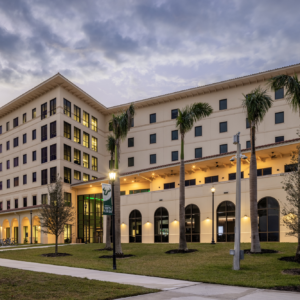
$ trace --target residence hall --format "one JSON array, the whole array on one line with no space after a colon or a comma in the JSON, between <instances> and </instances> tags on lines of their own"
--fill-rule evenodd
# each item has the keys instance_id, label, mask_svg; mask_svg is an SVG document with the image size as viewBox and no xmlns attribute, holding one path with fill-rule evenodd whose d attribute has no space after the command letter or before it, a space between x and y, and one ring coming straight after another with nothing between
<instances>
[{"instance_id":1,"label":"residence hall","mask_svg":"<svg viewBox=\"0 0 300 300\"><path fill-rule=\"evenodd\" d=\"M220 242L234 241L236 173L236 163L229 160L235 155L236 147L233 143L233 136L239 131L243 154L248 157L242 161L241 242L250 242L249 166L250 154L250 129L241 103L244 96L260 85L265 88L268 79L279 74L300 74L300 64L281 68L133 102L137 111L130 132L121 145L120 171L121 193L121 238L123 243L179 243L179 185L180 135L175 125L178 109L197 102L208 102L215 111L208 117L195 123L194 127L185 138L186 234L187 242L211 242L212 215L215 221L215 241ZM106 149L106 138L110 132L109 125L112 114L117 114L127 109L129 104L107 108L64 77L57 74L0 108L0 239L12 238L19 243L54 243L54 237L41 232L39 212L42 203L49 201L47 185L54 182L58 172L63 179L66 205L73 206L76 218L74 224L65 224L65 230L58 242L105 242L105 219L102 215L101 184L108 181L110 155ZM286 235L288 229L283 225L281 209L286 202L286 196L282 187L283 175L292 170L291 159L300 141L297 134L300 123L299 115L290 109L282 90L268 92L275 102L257 129L256 143L257 147L258 206L260 241L295 242L295 238ZM213 212L211 187L215 188L215 208Z\"/></svg>"}]
</instances>

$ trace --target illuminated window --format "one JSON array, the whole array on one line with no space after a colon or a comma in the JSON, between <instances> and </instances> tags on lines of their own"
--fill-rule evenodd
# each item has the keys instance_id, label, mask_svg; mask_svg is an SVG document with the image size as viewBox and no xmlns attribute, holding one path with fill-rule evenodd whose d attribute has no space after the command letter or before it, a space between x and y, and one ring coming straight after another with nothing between
<instances>
[{"instance_id":1,"label":"illuminated window","mask_svg":"<svg viewBox=\"0 0 300 300\"><path fill-rule=\"evenodd\" d=\"M81 142L81 130L75 127L74 128L74 142L78 143L79 145Z\"/></svg>"},{"instance_id":2,"label":"illuminated window","mask_svg":"<svg viewBox=\"0 0 300 300\"><path fill-rule=\"evenodd\" d=\"M89 127L89 114L87 112L83 111L83 124L85 127Z\"/></svg>"},{"instance_id":3,"label":"illuminated window","mask_svg":"<svg viewBox=\"0 0 300 300\"><path fill-rule=\"evenodd\" d=\"M97 171L98 171L98 159L97 158L92 156L92 170Z\"/></svg>"},{"instance_id":4,"label":"illuminated window","mask_svg":"<svg viewBox=\"0 0 300 300\"><path fill-rule=\"evenodd\" d=\"M96 118L92 116L92 130L96 132L97 132L98 127L97 118Z\"/></svg>"},{"instance_id":5,"label":"illuminated window","mask_svg":"<svg viewBox=\"0 0 300 300\"><path fill-rule=\"evenodd\" d=\"M78 165L81 165L81 151L76 149L74 149L74 163Z\"/></svg>"},{"instance_id":6,"label":"illuminated window","mask_svg":"<svg viewBox=\"0 0 300 300\"><path fill-rule=\"evenodd\" d=\"M74 106L74 120L80 123L81 121L81 109L75 105Z\"/></svg>"},{"instance_id":7,"label":"illuminated window","mask_svg":"<svg viewBox=\"0 0 300 300\"><path fill-rule=\"evenodd\" d=\"M71 117L71 104L68 100L64 99L64 114L68 116L69 117Z\"/></svg>"},{"instance_id":8,"label":"illuminated window","mask_svg":"<svg viewBox=\"0 0 300 300\"><path fill-rule=\"evenodd\" d=\"M74 179L77 180L81 180L81 172L79 171L74 170Z\"/></svg>"},{"instance_id":9,"label":"illuminated window","mask_svg":"<svg viewBox=\"0 0 300 300\"><path fill-rule=\"evenodd\" d=\"M83 181L89 181L89 175L84 173L83 174Z\"/></svg>"},{"instance_id":10,"label":"illuminated window","mask_svg":"<svg viewBox=\"0 0 300 300\"><path fill-rule=\"evenodd\" d=\"M93 150L97 152L98 150L98 142L97 138L93 137L92 138L92 150Z\"/></svg>"},{"instance_id":11,"label":"illuminated window","mask_svg":"<svg viewBox=\"0 0 300 300\"><path fill-rule=\"evenodd\" d=\"M89 154L83 153L83 167L88 168L89 168Z\"/></svg>"},{"instance_id":12,"label":"illuminated window","mask_svg":"<svg viewBox=\"0 0 300 300\"><path fill-rule=\"evenodd\" d=\"M89 147L89 134L84 132L83 133L83 146L87 147L88 149Z\"/></svg>"}]
</instances>

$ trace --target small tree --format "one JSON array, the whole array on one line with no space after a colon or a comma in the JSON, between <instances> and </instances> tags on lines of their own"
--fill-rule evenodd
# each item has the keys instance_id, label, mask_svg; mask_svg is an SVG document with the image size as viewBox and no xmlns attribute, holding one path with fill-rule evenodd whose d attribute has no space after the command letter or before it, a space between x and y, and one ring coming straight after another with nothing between
<instances>
[{"instance_id":1,"label":"small tree","mask_svg":"<svg viewBox=\"0 0 300 300\"><path fill-rule=\"evenodd\" d=\"M41 230L43 233L55 235L55 255L59 254L58 253L58 236L64 232L64 228L65 224L72 224L74 220L73 208L65 203L64 195L62 178L58 175L55 182L49 185L48 186L48 191L50 202L48 203L42 203L40 214L40 218Z\"/></svg>"},{"instance_id":2,"label":"small tree","mask_svg":"<svg viewBox=\"0 0 300 300\"><path fill-rule=\"evenodd\" d=\"M291 172L285 173L284 178L283 184L283 188L287 194L286 198L289 204L282 209L283 219L283 223L291 230L286 235L295 236L298 238L298 244L295 257L296 261L300 261L300 161L298 157L299 149L300 151L300 146L297 146L298 153L293 155L291 161Z\"/></svg>"}]
</instances>

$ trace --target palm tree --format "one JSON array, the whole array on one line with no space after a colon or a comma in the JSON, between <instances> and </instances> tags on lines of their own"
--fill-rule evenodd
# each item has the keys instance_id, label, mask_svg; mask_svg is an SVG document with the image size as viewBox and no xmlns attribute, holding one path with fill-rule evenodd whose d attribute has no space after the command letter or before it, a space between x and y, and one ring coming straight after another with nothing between
<instances>
[{"instance_id":1,"label":"palm tree","mask_svg":"<svg viewBox=\"0 0 300 300\"><path fill-rule=\"evenodd\" d=\"M246 112L249 124L250 124L251 153L250 166L250 207L251 229L251 251L256 253L261 252L258 229L257 210L257 166L255 146L255 135L258 124L263 121L263 119L270 107L272 106L273 100L268 94L267 96L267 90L263 90L260 86L253 90L250 94L246 95L243 94L244 97L242 105Z\"/></svg>"},{"instance_id":2,"label":"palm tree","mask_svg":"<svg viewBox=\"0 0 300 300\"><path fill-rule=\"evenodd\" d=\"M212 107L206 103L195 103L182 109L182 110L178 109L178 115L176 119L176 126L179 130L181 135L181 154L180 159L181 157L180 166L180 197L179 201L180 223L180 233L179 250L187 251L185 224L185 177L184 154L184 142L185 134L193 128L195 122L201 119L210 115L213 111Z\"/></svg>"},{"instance_id":3,"label":"palm tree","mask_svg":"<svg viewBox=\"0 0 300 300\"><path fill-rule=\"evenodd\" d=\"M122 254L121 240L120 229L120 184L119 173L118 168L119 170L120 154L120 142L125 139L131 127L132 123L132 119L135 113L135 109L132 103L127 110L117 116L113 115L111 121L112 127L115 137L115 166L116 176L114 192L115 208L115 221L116 251L117 254Z\"/></svg>"},{"instance_id":4,"label":"palm tree","mask_svg":"<svg viewBox=\"0 0 300 300\"><path fill-rule=\"evenodd\" d=\"M296 74L292 76L286 75L279 75L274 77L269 80L269 85L271 89L275 91L279 89L284 88L286 89L285 98L291 107L293 111L297 112L299 111L300 113L300 83L298 79L298 76ZM296 259L300 259L300 234L298 234L298 244L296 252ZM300 166L300 148L299 146L298 157L298 169ZM300 208L298 208L298 220L300 220ZM300 231L300 227L298 230Z\"/></svg>"},{"instance_id":5,"label":"palm tree","mask_svg":"<svg viewBox=\"0 0 300 300\"><path fill-rule=\"evenodd\" d=\"M111 156L110 163L110 170L113 170L114 166L113 163L115 148L115 139L113 135L108 135L106 142L107 142L106 145L107 151L109 151ZM111 240L110 236L111 230L111 217L110 215L106 215L106 244L105 249L109 250L113 249L111 247Z\"/></svg>"}]
</instances>

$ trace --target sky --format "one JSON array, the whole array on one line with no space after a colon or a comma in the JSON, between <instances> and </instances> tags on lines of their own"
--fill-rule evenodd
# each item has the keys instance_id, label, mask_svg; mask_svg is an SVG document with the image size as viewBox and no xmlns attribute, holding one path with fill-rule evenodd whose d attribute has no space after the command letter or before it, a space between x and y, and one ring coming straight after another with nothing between
<instances>
[{"instance_id":1,"label":"sky","mask_svg":"<svg viewBox=\"0 0 300 300\"><path fill-rule=\"evenodd\" d=\"M0 0L0 107L52 76L59 72L107 107L164 94L289 65L300 63L299 13L300 7L300 0L133 0L50 0Z\"/></svg>"}]
</instances>

